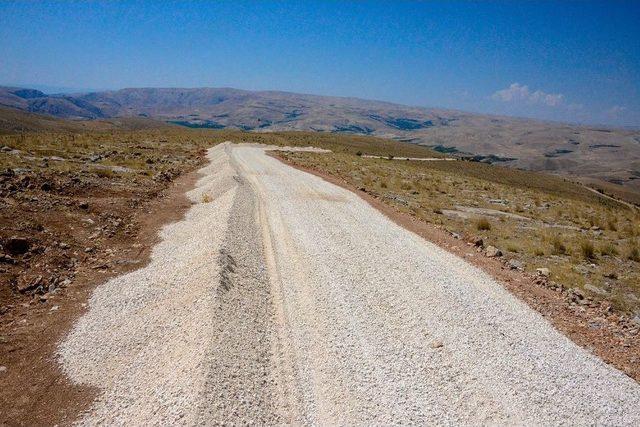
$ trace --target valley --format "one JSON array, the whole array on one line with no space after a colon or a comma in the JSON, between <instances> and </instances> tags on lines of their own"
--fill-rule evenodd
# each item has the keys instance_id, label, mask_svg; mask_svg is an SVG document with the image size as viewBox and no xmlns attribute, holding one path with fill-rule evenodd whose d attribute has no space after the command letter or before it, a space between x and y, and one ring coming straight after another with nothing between
<instances>
[{"instance_id":1,"label":"valley","mask_svg":"<svg viewBox=\"0 0 640 427\"><path fill-rule=\"evenodd\" d=\"M227 128L258 132L289 131L309 131L371 135L423 145L462 158L521 169L545 172L574 177L603 191L631 197L636 203L640 201L640 130L585 126L500 116L477 114L445 109L412 107L384 102L349 98L319 96L273 91L248 91L226 88L135 88L93 93L52 95L24 88L0 88L0 105L20 110L77 120L88 120L121 118L152 119L188 127L218 129Z\"/></svg>"}]
</instances>

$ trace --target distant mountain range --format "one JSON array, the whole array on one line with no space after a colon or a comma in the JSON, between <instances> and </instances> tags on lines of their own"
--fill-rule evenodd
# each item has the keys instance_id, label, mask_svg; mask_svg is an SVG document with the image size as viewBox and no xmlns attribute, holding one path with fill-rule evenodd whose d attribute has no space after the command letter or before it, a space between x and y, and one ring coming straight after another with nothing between
<instances>
[{"instance_id":1,"label":"distant mountain range","mask_svg":"<svg viewBox=\"0 0 640 427\"><path fill-rule=\"evenodd\" d=\"M476 160L532 170L546 171L619 184L640 193L640 131L575 125L499 116L476 114L450 110L421 108L353 98L329 97L270 91L248 91L226 88L136 88L88 93L49 95L35 89L0 87L0 106L67 119L83 120L130 117L147 117L184 126L215 129L229 127L252 131L309 130L327 132L344 132L381 136L429 146L439 151L470 157Z\"/></svg>"}]
</instances>

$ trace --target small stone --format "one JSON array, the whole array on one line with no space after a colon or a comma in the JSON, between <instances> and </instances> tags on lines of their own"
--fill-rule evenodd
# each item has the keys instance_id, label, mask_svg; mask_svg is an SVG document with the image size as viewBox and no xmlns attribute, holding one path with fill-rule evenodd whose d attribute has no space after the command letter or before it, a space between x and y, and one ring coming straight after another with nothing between
<instances>
[{"instance_id":1,"label":"small stone","mask_svg":"<svg viewBox=\"0 0 640 427\"><path fill-rule=\"evenodd\" d=\"M507 265L510 269L515 270L520 270L520 271L524 270L525 264L521 261L513 259L512 259L507 262Z\"/></svg>"},{"instance_id":2,"label":"small stone","mask_svg":"<svg viewBox=\"0 0 640 427\"><path fill-rule=\"evenodd\" d=\"M469 241L474 245L472 246L481 247L484 245L483 239L479 237L471 237Z\"/></svg>"},{"instance_id":3,"label":"small stone","mask_svg":"<svg viewBox=\"0 0 640 427\"><path fill-rule=\"evenodd\" d=\"M88 202L82 202L78 205L80 209L88 210L89 206Z\"/></svg>"},{"instance_id":4,"label":"small stone","mask_svg":"<svg viewBox=\"0 0 640 427\"><path fill-rule=\"evenodd\" d=\"M7 371L7 367L5 366L0 366L0 374L1 372L5 372Z\"/></svg>"},{"instance_id":5,"label":"small stone","mask_svg":"<svg viewBox=\"0 0 640 427\"><path fill-rule=\"evenodd\" d=\"M70 246L66 243L64 242L60 242L59 245L60 248L63 249L69 249Z\"/></svg>"},{"instance_id":6,"label":"small stone","mask_svg":"<svg viewBox=\"0 0 640 427\"><path fill-rule=\"evenodd\" d=\"M591 284L585 284L584 287L587 290L593 293L600 295L606 295L609 293L604 289Z\"/></svg>"},{"instance_id":7,"label":"small stone","mask_svg":"<svg viewBox=\"0 0 640 427\"><path fill-rule=\"evenodd\" d=\"M14 264L17 262L11 256L1 253L0 254L0 263Z\"/></svg>"},{"instance_id":8,"label":"small stone","mask_svg":"<svg viewBox=\"0 0 640 427\"><path fill-rule=\"evenodd\" d=\"M537 267L536 272L539 276L545 277L549 277L550 275L550 270L547 268L538 268Z\"/></svg>"},{"instance_id":9,"label":"small stone","mask_svg":"<svg viewBox=\"0 0 640 427\"><path fill-rule=\"evenodd\" d=\"M56 306L51 307L50 311L57 311L59 310L59 306L58 305L54 305Z\"/></svg>"},{"instance_id":10,"label":"small stone","mask_svg":"<svg viewBox=\"0 0 640 427\"><path fill-rule=\"evenodd\" d=\"M21 278L17 287L18 291L22 293L26 292L37 287L42 283L43 277L39 276L34 279L30 280L25 278Z\"/></svg>"},{"instance_id":11,"label":"small stone","mask_svg":"<svg viewBox=\"0 0 640 427\"><path fill-rule=\"evenodd\" d=\"M502 255L502 251L497 248L493 246L490 245L486 247L485 254L488 257L501 257Z\"/></svg>"},{"instance_id":12,"label":"small stone","mask_svg":"<svg viewBox=\"0 0 640 427\"><path fill-rule=\"evenodd\" d=\"M440 348L444 346L444 344L443 342L439 340L435 340L430 344L431 348L435 349Z\"/></svg>"}]
</instances>

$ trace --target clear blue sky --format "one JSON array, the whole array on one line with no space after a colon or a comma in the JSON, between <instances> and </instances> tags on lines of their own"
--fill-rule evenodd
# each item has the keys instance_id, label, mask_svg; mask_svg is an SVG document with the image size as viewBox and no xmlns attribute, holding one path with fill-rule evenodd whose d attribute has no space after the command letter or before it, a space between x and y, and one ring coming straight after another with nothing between
<instances>
[{"instance_id":1,"label":"clear blue sky","mask_svg":"<svg viewBox=\"0 0 640 427\"><path fill-rule=\"evenodd\" d=\"M366 2L104 2L0 2L0 83L84 89L135 87L233 87L245 89L270 89L386 100L405 104L586 122L640 126L640 2Z\"/></svg>"}]
</instances>

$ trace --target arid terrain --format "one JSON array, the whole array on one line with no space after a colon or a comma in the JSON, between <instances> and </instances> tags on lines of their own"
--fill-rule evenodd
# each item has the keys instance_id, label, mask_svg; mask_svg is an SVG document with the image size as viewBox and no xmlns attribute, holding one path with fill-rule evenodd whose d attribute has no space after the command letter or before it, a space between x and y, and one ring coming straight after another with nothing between
<instances>
[{"instance_id":1,"label":"arid terrain","mask_svg":"<svg viewBox=\"0 0 640 427\"><path fill-rule=\"evenodd\" d=\"M265 132L292 130L351 133L391 138L428 146L439 151L484 162L535 171L542 171L581 178L586 182L607 192L632 199L636 204L640 203L640 131L593 126L585 126L469 113L451 110L422 108L351 98L328 97L269 91L255 92L224 88L136 88L82 94L48 95L38 91L21 88L0 88L0 104L15 109L74 119L103 119L119 117L148 117L189 127L218 129L227 128Z\"/></svg>"},{"instance_id":2,"label":"arid terrain","mask_svg":"<svg viewBox=\"0 0 640 427\"><path fill-rule=\"evenodd\" d=\"M634 205L595 192L580 184L559 177L464 160L440 160L451 156L419 145L367 136L311 132L255 132L186 128L146 118L106 118L88 121L68 121L11 110L0 138L0 282L0 367L4 386L0 392L0 422L11 425L68 424L76 420L113 423L246 421L317 423L456 422L552 423L564 421L633 424L640 374L639 212ZM327 152L263 151L262 146L321 148ZM469 361L486 351L484 369ZM530 403L533 389L548 402ZM444 395L466 396L464 400L440 401ZM498 372L523 381L515 386ZM392 349L381 355L375 348Z\"/></svg>"}]
</instances>

